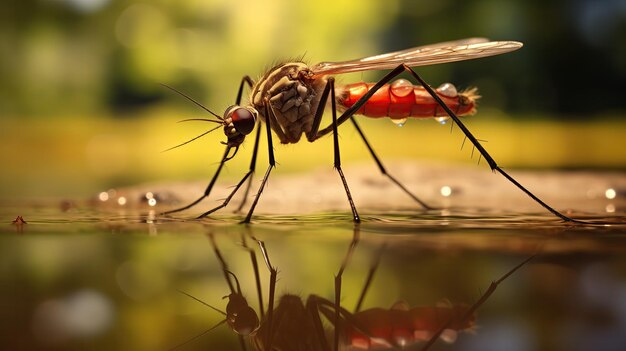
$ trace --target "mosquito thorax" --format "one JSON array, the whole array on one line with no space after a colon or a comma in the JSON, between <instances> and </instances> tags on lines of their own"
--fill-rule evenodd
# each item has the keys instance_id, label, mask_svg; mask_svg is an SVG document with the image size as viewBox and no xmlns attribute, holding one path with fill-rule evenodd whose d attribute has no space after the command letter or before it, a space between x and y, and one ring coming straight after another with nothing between
<instances>
[{"instance_id":1,"label":"mosquito thorax","mask_svg":"<svg viewBox=\"0 0 626 351\"><path fill-rule=\"evenodd\" d=\"M228 325L238 334L244 336L248 335L258 329L259 325L259 320L255 311L248 304L245 298L240 294L232 293L226 297L230 300L229 301L226 308L227 320Z\"/></svg>"},{"instance_id":2,"label":"mosquito thorax","mask_svg":"<svg viewBox=\"0 0 626 351\"><path fill-rule=\"evenodd\" d=\"M242 107L237 105L233 105L226 109L223 120L224 128L224 132L228 139L228 145L236 147L242 143L246 135L250 134L254 129L258 113L253 107Z\"/></svg>"}]
</instances>

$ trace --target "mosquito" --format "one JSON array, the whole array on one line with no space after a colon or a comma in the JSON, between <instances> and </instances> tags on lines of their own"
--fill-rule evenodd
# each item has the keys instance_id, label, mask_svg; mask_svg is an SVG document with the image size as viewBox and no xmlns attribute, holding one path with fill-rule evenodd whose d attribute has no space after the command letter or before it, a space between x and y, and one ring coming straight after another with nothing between
<instances>
[{"instance_id":1,"label":"mosquito","mask_svg":"<svg viewBox=\"0 0 626 351\"><path fill-rule=\"evenodd\" d=\"M212 115L214 119L190 119L212 122L218 125L204 133L173 148L181 146L222 127L226 137L225 150L218 167L202 195L188 205L162 213L169 214L189 209L209 196L225 163L234 157L246 137L256 129L256 135L249 169L221 204L201 214L196 218L203 218L226 206L243 185L248 181L243 200L238 210L242 209L248 197L252 177L255 171L261 129L264 123L267 136L269 163L253 201L242 223L249 223L270 175L276 164L273 145L272 131L282 144L298 143L304 134L310 143L328 134L333 133L334 167L338 173L346 194L354 222L361 222L342 169L337 129L340 125L349 120L357 131L382 174L425 209L433 209L409 190L387 170L369 142L354 116L359 115L372 118L389 118L398 123L402 123L408 118L435 118L448 119L459 127L465 137L481 155L494 173L498 173L555 216L567 222L586 223L569 217L554 209L522 185L501 168L458 117L476 113L477 89L458 92L454 85L447 83L436 89L431 88L411 67L467 60L497 55L520 49L524 45L516 41L490 41L484 38L470 38L418 47L344 62L323 62L312 66L300 61L277 64L256 81L245 75L241 81L234 105L227 108L223 116L219 116L190 97L170 87ZM334 75L371 70L390 70L388 73L376 83L358 83L335 87ZM328 126L320 129L321 121L329 99L333 119ZM418 86L404 79L392 80L405 71L418 81ZM246 84L251 90L247 101L242 103L243 91Z\"/></svg>"},{"instance_id":2,"label":"mosquito","mask_svg":"<svg viewBox=\"0 0 626 351\"><path fill-rule=\"evenodd\" d=\"M265 310L255 251L246 244L245 235L241 235L243 247L249 251L253 266L259 303L260 315L250 306L243 294L237 277L229 268L212 235L208 235L231 292L225 297L228 301L225 312L185 292L180 292L225 316L223 320L200 334L169 350L178 350L223 324L227 324L230 329L238 335L242 350L246 350L246 337L255 350L271 350L336 351L341 348L370 350L401 349L422 344L421 350L428 350L438 339L451 344L461 332L474 332L476 328L476 312L496 290L498 285L531 260L534 256L529 257L492 283L474 304L453 304L446 299L434 306L422 306L412 307L400 300L387 309L378 307L361 310L361 306L372 283L386 245L381 245L371 262L365 282L360 292L356 306L352 312L341 306L342 278L360 239L359 226L354 228L352 240L335 277L334 301L312 294L304 301L300 296L289 294L281 296L276 306L274 301L278 270L272 265L264 242L252 237L257 243L266 266L270 273L268 305ZM330 329L324 327L323 319L330 323Z\"/></svg>"}]
</instances>

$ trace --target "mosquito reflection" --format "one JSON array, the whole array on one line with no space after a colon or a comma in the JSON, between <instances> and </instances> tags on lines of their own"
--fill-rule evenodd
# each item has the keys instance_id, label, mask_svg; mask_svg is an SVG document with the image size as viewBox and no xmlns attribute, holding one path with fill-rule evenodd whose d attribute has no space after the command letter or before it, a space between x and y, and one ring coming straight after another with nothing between
<instances>
[{"instance_id":1,"label":"mosquito reflection","mask_svg":"<svg viewBox=\"0 0 626 351\"><path fill-rule=\"evenodd\" d=\"M271 262L269 251L264 242L248 232L241 236L243 248L249 252L255 278L259 310L258 314L249 304L241 290L241 286L236 274L231 271L212 234L207 235L231 293L223 298L228 300L225 311L186 292L180 292L225 316L223 320L202 333L172 348L178 350L225 323L237 335L242 351L251 345L254 350L336 351L341 349L362 350L403 349L410 346L422 346L421 350L428 350L438 339L451 344L460 332L473 332L476 328L476 311L493 294L500 283L533 258L526 259L490 285L484 294L473 304L455 304L445 300L437 305L412 307L405 302L396 302L389 308L372 308L361 310L362 306L386 248L385 244L381 245L371 259L367 276L361 289L355 309L350 311L341 304L343 273L349 265L360 239L359 225L354 227L353 236L334 279L334 297L329 299L313 294L305 298L290 294L282 295L275 305L275 294L278 270ZM267 302L265 306L260 278L257 251L261 255L262 261L270 275ZM251 247L247 242L255 242Z\"/></svg>"}]
</instances>

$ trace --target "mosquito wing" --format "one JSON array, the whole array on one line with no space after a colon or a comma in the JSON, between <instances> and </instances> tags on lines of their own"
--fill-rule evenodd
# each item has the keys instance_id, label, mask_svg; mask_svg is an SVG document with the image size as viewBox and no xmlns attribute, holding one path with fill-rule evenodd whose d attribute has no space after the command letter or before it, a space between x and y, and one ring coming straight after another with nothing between
<instances>
[{"instance_id":1,"label":"mosquito wing","mask_svg":"<svg viewBox=\"0 0 626 351\"><path fill-rule=\"evenodd\" d=\"M429 45L416 47L404 50L348 61L338 62L321 62L311 68L315 75L331 75L369 70L376 70L393 69L402 63L412 67L459 61L467 60L507 53L521 48L524 44L514 41L490 41L484 38L469 38L460 40L445 42Z\"/></svg>"}]
</instances>

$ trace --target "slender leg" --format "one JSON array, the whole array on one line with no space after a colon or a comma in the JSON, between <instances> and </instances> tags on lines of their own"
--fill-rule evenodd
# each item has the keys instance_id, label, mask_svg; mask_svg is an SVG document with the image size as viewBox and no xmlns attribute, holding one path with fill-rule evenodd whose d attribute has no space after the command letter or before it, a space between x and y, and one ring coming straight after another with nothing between
<instances>
[{"instance_id":1,"label":"slender leg","mask_svg":"<svg viewBox=\"0 0 626 351\"><path fill-rule=\"evenodd\" d=\"M341 294L342 276L345 269L349 262L358 243L360 235L360 229L357 223L354 228L353 234L353 238L346 254L343 260L339 270L335 278L335 304L334 323L335 327L334 336L334 346L333 350L338 351L339 347L340 328L339 328L340 310L341 307L340 302Z\"/></svg>"},{"instance_id":2,"label":"slender leg","mask_svg":"<svg viewBox=\"0 0 626 351\"><path fill-rule=\"evenodd\" d=\"M216 257L220 263L225 279L232 294L237 293L237 291L232 283L227 264L222 254L218 247L214 237L212 233L209 233L208 236L214 251ZM247 349L245 341L242 335L238 335L238 339L242 350L246 351Z\"/></svg>"},{"instance_id":3,"label":"slender leg","mask_svg":"<svg viewBox=\"0 0 626 351\"><path fill-rule=\"evenodd\" d=\"M254 82L250 77L246 75L241 80L235 104L240 106L242 97L244 85L247 83L249 87L249 88L253 88Z\"/></svg>"},{"instance_id":4,"label":"slender leg","mask_svg":"<svg viewBox=\"0 0 626 351\"><path fill-rule=\"evenodd\" d=\"M333 141L334 149L334 167L338 172L342 181L353 215L353 221L356 223L361 222L355 206L346 180L341 167L338 137L337 126L336 107L336 103L334 87L334 78L330 77L328 80L320 98L320 102L313 121L311 129L306 135L310 142L315 141L318 137L318 131L329 94L331 94L331 99L333 122L331 125L333 127L334 137Z\"/></svg>"},{"instance_id":5,"label":"slender leg","mask_svg":"<svg viewBox=\"0 0 626 351\"><path fill-rule=\"evenodd\" d=\"M266 265L270 273L270 287L269 292L267 313L268 337L267 350L272 350L273 334L273 323L274 305L275 289L277 277L277 269L272 266L263 241L253 238L258 244Z\"/></svg>"},{"instance_id":6,"label":"slender leg","mask_svg":"<svg viewBox=\"0 0 626 351\"><path fill-rule=\"evenodd\" d=\"M217 170L206 189L203 195L199 198L193 202L183 207L176 209L164 212L161 214L169 214L179 212L190 208L201 202L204 198L208 197L220 173L225 162L229 160L228 154L229 154L231 147L227 146L223 157ZM253 80L248 76L244 76L241 81L238 91L236 101L236 105L240 105L242 97L244 85L247 84L251 89L254 84ZM253 154L253 160L257 157L255 152ZM200 217L206 216L206 214L202 214ZM252 167L252 173L255 171ZM255 145L255 149L256 151L256 144Z\"/></svg>"},{"instance_id":7,"label":"slender leg","mask_svg":"<svg viewBox=\"0 0 626 351\"><path fill-rule=\"evenodd\" d=\"M236 214L241 211L247 201L248 195L251 188L251 185L255 170L256 158L260 133L260 129L261 128L257 129L257 134L255 138L255 145L251 162L250 167L251 172L244 194L242 201L235 211ZM249 88L252 88L254 84L253 80L248 76L244 76L240 84L238 92L236 101L236 105L240 105L243 91L244 83L248 84Z\"/></svg>"},{"instance_id":8,"label":"slender leg","mask_svg":"<svg viewBox=\"0 0 626 351\"><path fill-rule=\"evenodd\" d=\"M383 253L386 248L386 244L383 244L379 249L374 260L372 262L369 269L368 274L357 303L354 312L355 313L359 312L367 292L373 280L375 274L378 268Z\"/></svg>"},{"instance_id":9,"label":"slender leg","mask_svg":"<svg viewBox=\"0 0 626 351\"><path fill-rule=\"evenodd\" d=\"M217 169L210 182L205 190L203 195L196 200L189 204L183 207L176 209L168 211L161 213L164 215L179 212L191 208L197 204L209 195L223 167L226 161L230 159L228 155L232 147L227 146L225 150L224 154Z\"/></svg>"},{"instance_id":10,"label":"slender leg","mask_svg":"<svg viewBox=\"0 0 626 351\"><path fill-rule=\"evenodd\" d=\"M394 177L388 173L381 161L378 157L365 136L360 127L353 116L350 116L350 119L356 129L358 133L361 137L377 165L382 174L389 178L395 184L415 201L419 203L422 207L429 210L433 208L425 203L412 193L402 184Z\"/></svg>"},{"instance_id":11,"label":"slender leg","mask_svg":"<svg viewBox=\"0 0 626 351\"><path fill-rule=\"evenodd\" d=\"M237 184L225 200L218 206L204 213L197 217L197 219L203 218L220 209L228 205L230 201L240 188L249 178L251 179L253 174L254 174L259 142L260 137L261 123L259 122L257 129L250 168L248 172L244 176ZM245 202L245 198L247 197L247 190L244 196L244 200L241 205L242 207ZM248 191L250 187L248 184Z\"/></svg>"},{"instance_id":12,"label":"slender leg","mask_svg":"<svg viewBox=\"0 0 626 351\"><path fill-rule=\"evenodd\" d=\"M341 165L339 146L337 127L336 104L335 100L334 79L332 77L327 81L330 86L332 101L331 99L332 112L333 124L332 122L333 130L334 160L334 167L339 174L342 182L352 211L353 216L353 220L356 224L360 222L360 218L358 214L351 195L348 185L342 170Z\"/></svg>"},{"instance_id":13,"label":"slender leg","mask_svg":"<svg viewBox=\"0 0 626 351\"><path fill-rule=\"evenodd\" d=\"M523 261L509 271L504 275L497 280L492 282L487 290L482 295L466 312L458 321L464 321L468 320L474 316L477 309L481 307L489 298L495 291L500 283L501 283L523 266L533 259L537 255L533 255ZM442 326L428 341L421 349L421 351L425 351L429 349L437 340L440 336L455 320L450 320Z\"/></svg>"},{"instance_id":14,"label":"slender leg","mask_svg":"<svg viewBox=\"0 0 626 351\"><path fill-rule=\"evenodd\" d=\"M531 198L554 215L565 221L579 223L586 223L588 222L573 219L561 213L548 205L523 186L507 173L498 166L496 162L475 137L471 133L467 127L462 123L460 119L441 99L434 91L414 70L407 66L403 65L404 69L408 71L413 77L417 79L420 83L445 111L458 126L487 162L492 170L499 173L521 190Z\"/></svg>"},{"instance_id":15,"label":"slender leg","mask_svg":"<svg viewBox=\"0 0 626 351\"><path fill-rule=\"evenodd\" d=\"M256 256L255 251L247 245L246 239L246 235L242 233L241 237L242 241L242 246L249 252L252 265L253 265L253 269L255 277L256 286L259 303L260 316L262 320L264 316L264 307L262 293L262 289L260 279L258 266L258 262ZM250 233L247 234L250 235Z\"/></svg>"},{"instance_id":16,"label":"slender leg","mask_svg":"<svg viewBox=\"0 0 626 351\"><path fill-rule=\"evenodd\" d=\"M266 184L271 171L275 166L275 162L273 150L273 143L272 141L270 121L271 119L270 114L272 113L268 99L265 101L266 123L266 130L268 141L268 147L269 165L267 169L263 179L261 185L245 219L240 223L250 223L252 215L260 197L263 190Z\"/></svg>"},{"instance_id":17,"label":"slender leg","mask_svg":"<svg viewBox=\"0 0 626 351\"><path fill-rule=\"evenodd\" d=\"M213 248L215 255L219 262L223 272L226 281L232 294L238 291L236 291L228 273L229 271L228 266L219 249L216 242L213 233L206 234L207 235Z\"/></svg>"},{"instance_id":18,"label":"slender leg","mask_svg":"<svg viewBox=\"0 0 626 351\"><path fill-rule=\"evenodd\" d=\"M335 330L339 330L347 326L349 326L355 330L368 337L372 337L366 328L363 328L350 312L340 306L336 306L336 303L315 295L310 295L307 300L306 304L306 308L313 321L319 339L322 340L321 344L323 350L329 350L331 349L325 341L326 340L323 326L320 314L324 316L330 323L334 325ZM338 325L338 321L334 318L338 310L341 320Z\"/></svg>"},{"instance_id":19,"label":"slender leg","mask_svg":"<svg viewBox=\"0 0 626 351\"><path fill-rule=\"evenodd\" d=\"M258 147L260 138L261 128L260 124L257 128L257 132L255 136L255 141L254 145L253 154L250 165L249 170L250 176L244 193L243 198L240 204L234 212L236 213L240 212L245 205L246 204L251 187L252 181L256 168L256 163L258 151ZM261 124L261 122L258 123Z\"/></svg>"},{"instance_id":20,"label":"slender leg","mask_svg":"<svg viewBox=\"0 0 626 351\"><path fill-rule=\"evenodd\" d=\"M312 139L315 140L329 133L348 119L353 115L385 84L389 83L393 78L406 71L410 73L425 89L446 112L450 117L459 127L466 137L486 160L492 170L499 173L539 204L553 214L565 221L574 223L589 224L589 222L573 219L559 212L548 205L524 187L512 177L498 166L495 161L461 121L459 117L448 107L428 84L411 68L403 64L397 67L386 75L377 83L353 105L349 108L339 117L335 123L317 132Z\"/></svg>"}]
</instances>

